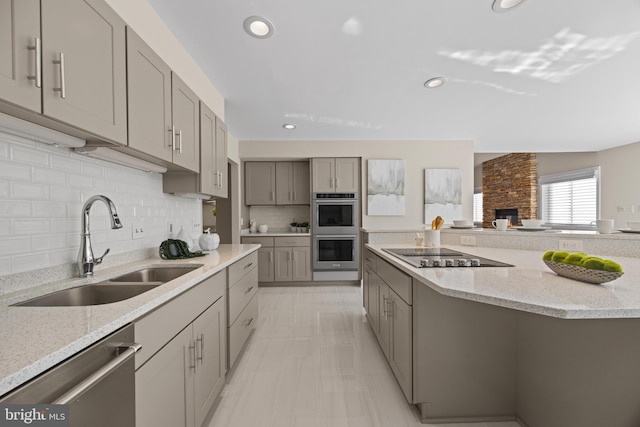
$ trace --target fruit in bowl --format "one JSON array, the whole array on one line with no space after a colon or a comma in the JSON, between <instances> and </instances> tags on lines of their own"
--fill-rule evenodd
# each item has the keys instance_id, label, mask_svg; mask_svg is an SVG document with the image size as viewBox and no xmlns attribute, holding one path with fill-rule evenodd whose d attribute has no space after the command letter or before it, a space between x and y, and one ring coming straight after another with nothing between
<instances>
[{"instance_id":1,"label":"fruit in bowl","mask_svg":"<svg viewBox=\"0 0 640 427\"><path fill-rule=\"evenodd\" d=\"M564 251L555 251L551 250L545 252L542 258L546 265L558 275L586 282L601 284L618 278L624 274L621 266L617 262L579 252L568 253Z\"/></svg>"}]
</instances>

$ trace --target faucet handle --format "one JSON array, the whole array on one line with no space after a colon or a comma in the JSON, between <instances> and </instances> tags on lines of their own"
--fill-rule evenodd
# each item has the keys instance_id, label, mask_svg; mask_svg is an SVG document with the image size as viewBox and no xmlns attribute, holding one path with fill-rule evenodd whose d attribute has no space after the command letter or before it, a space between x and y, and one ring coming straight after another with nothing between
<instances>
[{"instance_id":1,"label":"faucet handle","mask_svg":"<svg viewBox=\"0 0 640 427\"><path fill-rule=\"evenodd\" d=\"M100 257L95 259L94 262L96 265L100 264L103 260L104 257L109 253L110 249L111 248L107 248L104 254Z\"/></svg>"}]
</instances>

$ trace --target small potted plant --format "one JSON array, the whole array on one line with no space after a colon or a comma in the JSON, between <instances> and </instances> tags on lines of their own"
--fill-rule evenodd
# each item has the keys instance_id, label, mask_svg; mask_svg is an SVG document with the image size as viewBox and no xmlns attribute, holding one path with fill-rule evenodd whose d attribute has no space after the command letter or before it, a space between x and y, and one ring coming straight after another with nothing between
<instances>
[{"instance_id":1,"label":"small potted plant","mask_svg":"<svg viewBox=\"0 0 640 427\"><path fill-rule=\"evenodd\" d=\"M309 231L308 229L309 225L309 223L307 222L303 222L302 224L301 222L302 232L306 232L305 233Z\"/></svg>"},{"instance_id":2,"label":"small potted plant","mask_svg":"<svg viewBox=\"0 0 640 427\"><path fill-rule=\"evenodd\" d=\"M295 222L295 218L294 217L294 221L290 223L290 231L292 232L296 232L297 230L297 222Z\"/></svg>"}]
</instances>

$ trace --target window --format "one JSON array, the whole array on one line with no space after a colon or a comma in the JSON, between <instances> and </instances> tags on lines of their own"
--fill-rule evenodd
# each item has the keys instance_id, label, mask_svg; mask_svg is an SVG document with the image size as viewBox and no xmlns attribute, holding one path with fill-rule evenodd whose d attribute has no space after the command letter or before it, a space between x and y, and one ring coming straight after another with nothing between
<instances>
[{"instance_id":1,"label":"window","mask_svg":"<svg viewBox=\"0 0 640 427\"><path fill-rule=\"evenodd\" d=\"M483 194L480 190L479 192L474 193L473 199L473 219L474 223L482 223L483 219Z\"/></svg>"},{"instance_id":2,"label":"window","mask_svg":"<svg viewBox=\"0 0 640 427\"><path fill-rule=\"evenodd\" d=\"M547 225L569 228L586 228L599 217L599 185L600 167L595 167L540 177L542 222Z\"/></svg>"}]
</instances>

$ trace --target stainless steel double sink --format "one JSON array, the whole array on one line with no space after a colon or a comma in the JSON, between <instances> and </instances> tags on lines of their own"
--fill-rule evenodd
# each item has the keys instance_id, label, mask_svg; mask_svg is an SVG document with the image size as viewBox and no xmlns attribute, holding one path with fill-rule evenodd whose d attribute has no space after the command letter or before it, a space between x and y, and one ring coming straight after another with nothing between
<instances>
[{"instance_id":1,"label":"stainless steel double sink","mask_svg":"<svg viewBox=\"0 0 640 427\"><path fill-rule=\"evenodd\" d=\"M13 305L16 306L48 307L55 306L86 306L106 304L125 300L141 294L190 272L202 266L200 263L186 266L174 267L151 267L138 270L101 282L61 290L22 302Z\"/></svg>"}]
</instances>

